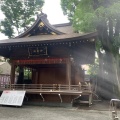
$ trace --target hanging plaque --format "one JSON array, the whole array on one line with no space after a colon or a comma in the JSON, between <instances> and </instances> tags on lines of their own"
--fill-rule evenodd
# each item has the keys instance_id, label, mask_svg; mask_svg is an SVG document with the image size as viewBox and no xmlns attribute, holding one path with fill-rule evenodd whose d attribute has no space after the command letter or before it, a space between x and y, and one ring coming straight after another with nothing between
<instances>
[{"instance_id":1,"label":"hanging plaque","mask_svg":"<svg viewBox=\"0 0 120 120\"><path fill-rule=\"evenodd\" d=\"M43 55L47 55L47 47L30 47L29 49L28 47L29 56L36 56Z\"/></svg>"}]
</instances>

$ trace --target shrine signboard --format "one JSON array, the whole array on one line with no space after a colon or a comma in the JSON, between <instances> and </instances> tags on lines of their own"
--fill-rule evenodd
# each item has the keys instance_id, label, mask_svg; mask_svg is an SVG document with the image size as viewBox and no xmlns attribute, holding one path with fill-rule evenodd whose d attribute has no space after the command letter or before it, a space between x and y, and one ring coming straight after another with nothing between
<instances>
[{"instance_id":1,"label":"shrine signboard","mask_svg":"<svg viewBox=\"0 0 120 120\"><path fill-rule=\"evenodd\" d=\"M47 47L30 47L29 49L28 47L29 56L36 56L43 55L47 55Z\"/></svg>"},{"instance_id":2,"label":"shrine signboard","mask_svg":"<svg viewBox=\"0 0 120 120\"><path fill-rule=\"evenodd\" d=\"M0 105L4 105L17 106L22 106L23 102L23 101L25 94L26 91L18 91L14 90L14 91L9 90L5 90L5 92L4 90L0 98Z\"/></svg>"}]
</instances>

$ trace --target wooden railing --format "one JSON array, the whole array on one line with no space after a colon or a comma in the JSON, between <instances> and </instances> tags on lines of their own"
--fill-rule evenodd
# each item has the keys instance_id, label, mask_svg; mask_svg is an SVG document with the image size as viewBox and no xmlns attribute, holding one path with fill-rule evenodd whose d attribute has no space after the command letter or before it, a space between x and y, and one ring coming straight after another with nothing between
<instances>
[{"instance_id":1,"label":"wooden railing","mask_svg":"<svg viewBox=\"0 0 120 120\"><path fill-rule=\"evenodd\" d=\"M86 101L83 102L90 104L89 105L89 107L92 103L92 88L90 83L85 84L87 83L83 84L75 85L71 85L55 84L10 84L6 85L4 84L0 84L0 91L9 90L21 90L19 91L23 90L27 92L25 93L32 94L39 94L43 100L44 102L45 100L45 99L43 95L44 94L54 94L59 96L61 102L63 102L61 94L62 95L73 95L77 96L76 95L80 97L82 95L86 95L90 98Z\"/></svg>"},{"instance_id":2,"label":"wooden railing","mask_svg":"<svg viewBox=\"0 0 120 120\"><path fill-rule=\"evenodd\" d=\"M7 84L9 85L0 84L0 90L27 90L32 91L32 90L36 91L34 90L39 91L37 90L42 91L90 91L88 92L92 91L91 84L87 83L89 84L80 85L82 84L76 85L72 85L68 86L70 85L56 84Z\"/></svg>"}]
</instances>

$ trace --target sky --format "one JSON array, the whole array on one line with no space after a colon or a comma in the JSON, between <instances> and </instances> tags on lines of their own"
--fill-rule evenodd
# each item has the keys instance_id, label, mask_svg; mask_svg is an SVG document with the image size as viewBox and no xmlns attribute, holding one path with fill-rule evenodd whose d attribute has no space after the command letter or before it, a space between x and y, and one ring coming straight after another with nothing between
<instances>
[{"instance_id":1,"label":"sky","mask_svg":"<svg viewBox=\"0 0 120 120\"><path fill-rule=\"evenodd\" d=\"M67 16L64 16L60 5L60 0L44 0L45 2L45 3L42 10L43 12L43 13L47 14L47 17L50 23L53 24L68 23L69 22L67 18ZM7 37L3 34L0 33L0 40L6 39ZM0 14L1 18L4 18L4 16L1 12Z\"/></svg>"},{"instance_id":2,"label":"sky","mask_svg":"<svg viewBox=\"0 0 120 120\"><path fill-rule=\"evenodd\" d=\"M65 23L69 22L67 18L67 16L64 16L60 5L60 0L45 0L45 4L43 8L43 12L47 14L48 15L48 19L51 24L54 24Z\"/></svg>"}]
</instances>

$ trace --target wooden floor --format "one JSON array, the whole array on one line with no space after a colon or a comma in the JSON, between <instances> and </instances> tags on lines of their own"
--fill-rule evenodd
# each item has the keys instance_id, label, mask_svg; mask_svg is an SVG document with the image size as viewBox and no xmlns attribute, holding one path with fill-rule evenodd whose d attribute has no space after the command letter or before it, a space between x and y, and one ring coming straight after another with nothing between
<instances>
[{"instance_id":1,"label":"wooden floor","mask_svg":"<svg viewBox=\"0 0 120 120\"><path fill-rule=\"evenodd\" d=\"M20 91L22 90L26 91L27 94L38 94L42 96L40 97L44 97L42 95L46 94L50 95L54 94L55 96L55 94L59 96L62 101L61 95L72 95L77 96L88 95L89 99L90 100L86 101L90 106L92 102L92 89L90 84L82 85L72 85L68 86L70 85L53 84L13 84L5 85L1 84L0 87L0 91L11 90L16 90ZM44 98L43 99L44 101Z\"/></svg>"}]
</instances>

